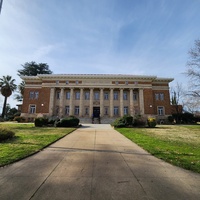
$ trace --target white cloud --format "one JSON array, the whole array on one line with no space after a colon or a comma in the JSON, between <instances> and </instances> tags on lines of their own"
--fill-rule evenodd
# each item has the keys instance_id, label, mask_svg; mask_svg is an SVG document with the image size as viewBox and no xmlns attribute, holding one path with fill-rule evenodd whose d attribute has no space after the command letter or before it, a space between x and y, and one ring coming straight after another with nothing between
<instances>
[{"instance_id":1,"label":"white cloud","mask_svg":"<svg viewBox=\"0 0 200 200\"><path fill-rule=\"evenodd\" d=\"M28 0L24 1L4 1L2 12L0 18L0 23L1 27L0 32L0 76L10 74L19 84L20 79L17 75L17 70L21 68L21 64L32 61L48 63L51 70L55 73L119 73L123 74L130 73L136 74L155 75L166 77L174 77L178 80L185 81L182 74L185 68L185 64L187 60L187 51L193 45L193 41L199 37L199 20L200 15L198 9L200 2L182 1L177 0L172 3L166 0L159 1L159 4L152 1L109 1L105 0L99 1L85 0L75 1L71 0L65 1L60 1L52 0L47 2L38 0ZM9 102L13 101L12 105L16 104L10 97Z\"/></svg>"}]
</instances>

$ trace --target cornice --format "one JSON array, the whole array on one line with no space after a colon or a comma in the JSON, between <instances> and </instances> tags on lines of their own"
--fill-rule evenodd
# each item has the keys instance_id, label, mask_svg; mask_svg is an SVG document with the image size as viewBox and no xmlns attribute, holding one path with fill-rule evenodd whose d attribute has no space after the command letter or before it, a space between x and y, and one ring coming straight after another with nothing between
<instances>
[{"instance_id":1,"label":"cornice","mask_svg":"<svg viewBox=\"0 0 200 200\"><path fill-rule=\"evenodd\" d=\"M76 79L74 78L81 79L98 79L96 78L103 79L129 79L148 80L152 80L158 77L154 76L149 76L137 75L119 74L39 74L38 77L42 79L53 79L57 78L66 79Z\"/></svg>"},{"instance_id":2,"label":"cornice","mask_svg":"<svg viewBox=\"0 0 200 200\"><path fill-rule=\"evenodd\" d=\"M173 78L163 78L155 76L138 75L120 74L39 74L36 76L22 76L20 77L24 80L55 80L60 79L64 80L73 79L105 79L130 80L138 81L141 80L149 81L158 83L159 82L170 82L174 80Z\"/></svg>"},{"instance_id":3,"label":"cornice","mask_svg":"<svg viewBox=\"0 0 200 200\"><path fill-rule=\"evenodd\" d=\"M42 80L37 76L20 76L21 79L26 80Z\"/></svg>"},{"instance_id":4,"label":"cornice","mask_svg":"<svg viewBox=\"0 0 200 200\"><path fill-rule=\"evenodd\" d=\"M163 83L164 82L171 82L175 79L173 78L163 78L160 77L156 78L153 82L159 83L159 82Z\"/></svg>"}]
</instances>

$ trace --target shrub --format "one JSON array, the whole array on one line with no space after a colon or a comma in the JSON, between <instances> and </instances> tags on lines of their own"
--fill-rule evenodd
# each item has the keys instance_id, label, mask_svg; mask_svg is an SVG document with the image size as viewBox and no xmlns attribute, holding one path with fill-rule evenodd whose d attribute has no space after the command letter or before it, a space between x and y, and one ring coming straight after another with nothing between
<instances>
[{"instance_id":1,"label":"shrub","mask_svg":"<svg viewBox=\"0 0 200 200\"><path fill-rule=\"evenodd\" d=\"M14 119L14 121L15 121L19 122L17 123L24 122L27 120L25 118L20 116L16 116Z\"/></svg>"},{"instance_id":2,"label":"shrub","mask_svg":"<svg viewBox=\"0 0 200 200\"><path fill-rule=\"evenodd\" d=\"M78 126L79 123L79 119L74 116L70 116L68 117L69 121L70 127L73 127Z\"/></svg>"},{"instance_id":3,"label":"shrub","mask_svg":"<svg viewBox=\"0 0 200 200\"><path fill-rule=\"evenodd\" d=\"M173 123L174 119L173 116L168 116L168 121L171 123Z\"/></svg>"},{"instance_id":4,"label":"shrub","mask_svg":"<svg viewBox=\"0 0 200 200\"><path fill-rule=\"evenodd\" d=\"M125 124L125 126L132 126L133 124L133 117L129 115L125 115L124 117L123 115L123 120Z\"/></svg>"},{"instance_id":5,"label":"shrub","mask_svg":"<svg viewBox=\"0 0 200 200\"><path fill-rule=\"evenodd\" d=\"M153 128L156 126L156 119L151 117L147 119L148 127Z\"/></svg>"},{"instance_id":6,"label":"shrub","mask_svg":"<svg viewBox=\"0 0 200 200\"><path fill-rule=\"evenodd\" d=\"M10 138L14 137L15 133L12 131L8 129L4 128L0 128L0 142L4 140L10 139Z\"/></svg>"},{"instance_id":7,"label":"shrub","mask_svg":"<svg viewBox=\"0 0 200 200\"><path fill-rule=\"evenodd\" d=\"M20 113L19 111L15 113L14 116L15 117L16 117L21 115L21 111Z\"/></svg>"},{"instance_id":8,"label":"shrub","mask_svg":"<svg viewBox=\"0 0 200 200\"><path fill-rule=\"evenodd\" d=\"M55 121L54 124L55 127L61 127L61 123L60 119L59 119Z\"/></svg>"},{"instance_id":9,"label":"shrub","mask_svg":"<svg viewBox=\"0 0 200 200\"><path fill-rule=\"evenodd\" d=\"M55 126L58 127L74 127L78 126L79 122L79 119L74 116L69 116L69 117L61 119L62 120L58 120L55 122Z\"/></svg>"},{"instance_id":10,"label":"shrub","mask_svg":"<svg viewBox=\"0 0 200 200\"><path fill-rule=\"evenodd\" d=\"M176 121L177 124L181 123L184 124L194 124L196 121L194 114L186 112L184 113L172 114L172 116Z\"/></svg>"},{"instance_id":11,"label":"shrub","mask_svg":"<svg viewBox=\"0 0 200 200\"><path fill-rule=\"evenodd\" d=\"M4 122L4 120L1 116L0 118L0 122Z\"/></svg>"},{"instance_id":12,"label":"shrub","mask_svg":"<svg viewBox=\"0 0 200 200\"><path fill-rule=\"evenodd\" d=\"M146 120L140 115L136 115L138 116L135 116L133 125L137 127L144 127L146 124Z\"/></svg>"},{"instance_id":13,"label":"shrub","mask_svg":"<svg viewBox=\"0 0 200 200\"><path fill-rule=\"evenodd\" d=\"M48 125L54 125L57 120L58 120L57 117L51 117L49 118L48 119Z\"/></svg>"},{"instance_id":14,"label":"shrub","mask_svg":"<svg viewBox=\"0 0 200 200\"><path fill-rule=\"evenodd\" d=\"M111 124L116 128L121 128L126 126L125 123L124 119L122 118L118 118Z\"/></svg>"},{"instance_id":15,"label":"shrub","mask_svg":"<svg viewBox=\"0 0 200 200\"><path fill-rule=\"evenodd\" d=\"M38 117L40 118L36 118L34 124L35 122L35 126L38 127L47 126L48 120L49 119L42 117Z\"/></svg>"}]
</instances>

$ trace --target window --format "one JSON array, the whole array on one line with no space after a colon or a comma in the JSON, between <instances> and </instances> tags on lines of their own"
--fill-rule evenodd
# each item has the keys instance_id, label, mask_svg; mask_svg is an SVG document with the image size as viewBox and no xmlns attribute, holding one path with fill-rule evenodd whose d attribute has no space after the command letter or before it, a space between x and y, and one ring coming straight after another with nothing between
<instances>
[{"instance_id":1,"label":"window","mask_svg":"<svg viewBox=\"0 0 200 200\"><path fill-rule=\"evenodd\" d=\"M128 100L128 97L127 92L123 92L123 100Z\"/></svg>"},{"instance_id":2,"label":"window","mask_svg":"<svg viewBox=\"0 0 200 200\"><path fill-rule=\"evenodd\" d=\"M30 114L34 114L36 111L36 105L30 105L30 106L29 110L30 108L29 112Z\"/></svg>"},{"instance_id":3,"label":"window","mask_svg":"<svg viewBox=\"0 0 200 200\"><path fill-rule=\"evenodd\" d=\"M164 99L164 94L162 93L156 93L155 95L155 99L158 100L163 101Z\"/></svg>"},{"instance_id":4,"label":"window","mask_svg":"<svg viewBox=\"0 0 200 200\"><path fill-rule=\"evenodd\" d=\"M79 106L75 106L75 115L79 115Z\"/></svg>"},{"instance_id":5,"label":"window","mask_svg":"<svg viewBox=\"0 0 200 200\"><path fill-rule=\"evenodd\" d=\"M157 92L155 95L155 99L158 100L159 100L159 94Z\"/></svg>"},{"instance_id":6,"label":"window","mask_svg":"<svg viewBox=\"0 0 200 200\"><path fill-rule=\"evenodd\" d=\"M89 108L87 106L85 109L85 115L88 115L89 113Z\"/></svg>"},{"instance_id":7,"label":"window","mask_svg":"<svg viewBox=\"0 0 200 200\"><path fill-rule=\"evenodd\" d=\"M29 98L32 99L34 99L34 92L31 91L29 94Z\"/></svg>"},{"instance_id":8,"label":"window","mask_svg":"<svg viewBox=\"0 0 200 200\"><path fill-rule=\"evenodd\" d=\"M164 94L162 93L160 93L160 100L163 101L164 99Z\"/></svg>"},{"instance_id":9,"label":"window","mask_svg":"<svg viewBox=\"0 0 200 200\"><path fill-rule=\"evenodd\" d=\"M66 84L69 84L69 81L66 81Z\"/></svg>"},{"instance_id":10,"label":"window","mask_svg":"<svg viewBox=\"0 0 200 200\"><path fill-rule=\"evenodd\" d=\"M70 106L65 106L65 115L69 115L70 108L68 107Z\"/></svg>"},{"instance_id":11,"label":"window","mask_svg":"<svg viewBox=\"0 0 200 200\"><path fill-rule=\"evenodd\" d=\"M158 114L159 116L164 115L164 107L163 106L159 106L158 109Z\"/></svg>"},{"instance_id":12,"label":"window","mask_svg":"<svg viewBox=\"0 0 200 200\"><path fill-rule=\"evenodd\" d=\"M56 96L57 99L60 99L60 91L57 91Z\"/></svg>"},{"instance_id":13,"label":"window","mask_svg":"<svg viewBox=\"0 0 200 200\"><path fill-rule=\"evenodd\" d=\"M104 100L109 100L109 96L108 92L105 92L104 95Z\"/></svg>"},{"instance_id":14,"label":"window","mask_svg":"<svg viewBox=\"0 0 200 200\"><path fill-rule=\"evenodd\" d=\"M99 100L99 92L95 92L94 94L94 98L95 100Z\"/></svg>"},{"instance_id":15,"label":"window","mask_svg":"<svg viewBox=\"0 0 200 200\"><path fill-rule=\"evenodd\" d=\"M66 99L70 99L70 91L67 91L66 94Z\"/></svg>"},{"instance_id":16,"label":"window","mask_svg":"<svg viewBox=\"0 0 200 200\"><path fill-rule=\"evenodd\" d=\"M118 92L115 91L114 94L114 100L118 100Z\"/></svg>"},{"instance_id":17,"label":"window","mask_svg":"<svg viewBox=\"0 0 200 200\"><path fill-rule=\"evenodd\" d=\"M32 91L29 93L29 98L32 99L38 99L39 97L39 92L37 90L36 92Z\"/></svg>"},{"instance_id":18,"label":"window","mask_svg":"<svg viewBox=\"0 0 200 200\"><path fill-rule=\"evenodd\" d=\"M108 107L105 107L105 115L108 115Z\"/></svg>"},{"instance_id":19,"label":"window","mask_svg":"<svg viewBox=\"0 0 200 200\"><path fill-rule=\"evenodd\" d=\"M38 99L39 96L39 92L35 92L35 99Z\"/></svg>"},{"instance_id":20,"label":"window","mask_svg":"<svg viewBox=\"0 0 200 200\"><path fill-rule=\"evenodd\" d=\"M90 93L89 92L85 92L85 100L89 100L90 98Z\"/></svg>"},{"instance_id":21,"label":"window","mask_svg":"<svg viewBox=\"0 0 200 200\"><path fill-rule=\"evenodd\" d=\"M114 114L116 117L119 113L119 107L115 106L114 109Z\"/></svg>"},{"instance_id":22,"label":"window","mask_svg":"<svg viewBox=\"0 0 200 200\"><path fill-rule=\"evenodd\" d=\"M76 80L76 84L79 84L79 82L80 81Z\"/></svg>"},{"instance_id":23,"label":"window","mask_svg":"<svg viewBox=\"0 0 200 200\"><path fill-rule=\"evenodd\" d=\"M128 107L126 107L128 106L124 107L124 115L128 115Z\"/></svg>"},{"instance_id":24,"label":"window","mask_svg":"<svg viewBox=\"0 0 200 200\"><path fill-rule=\"evenodd\" d=\"M126 81L125 84L128 85L128 81Z\"/></svg>"},{"instance_id":25,"label":"window","mask_svg":"<svg viewBox=\"0 0 200 200\"><path fill-rule=\"evenodd\" d=\"M133 95L133 100L136 101L137 101L138 98L137 93L134 92Z\"/></svg>"},{"instance_id":26,"label":"window","mask_svg":"<svg viewBox=\"0 0 200 200\"><path fill-rule=\"evenodd\" d=\"M80 99L80 92L75 92L75 99L78 100Z\"/></svg>"}]
</instances>

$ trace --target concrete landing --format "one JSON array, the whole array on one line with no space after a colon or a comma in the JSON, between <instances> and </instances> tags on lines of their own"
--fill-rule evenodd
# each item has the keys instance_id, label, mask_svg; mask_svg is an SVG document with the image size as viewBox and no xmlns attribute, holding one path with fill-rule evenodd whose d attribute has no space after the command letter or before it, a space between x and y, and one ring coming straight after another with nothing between
<instances>
[{"instance_id":1,"label":"concrete landing","mask_svg":"<svg viewBox=\"0 0 200 200\"><path fill-rule=\"evenodd\" d=\"M164 162L154 157L111 128L110 125L94 124L85 124L82 128L78 129L72 133L37 154L21 161L0 169L0 200L9 200L13 199L25 200L29 199L38 200L56 199L57 200L77 200L81 199L90 200L108 200L112 199L117 200L184 200L195 200L200 199L200 174L193 173L171 165Z\"/></svg>"}]
</instances>

